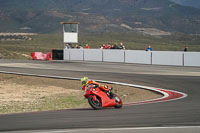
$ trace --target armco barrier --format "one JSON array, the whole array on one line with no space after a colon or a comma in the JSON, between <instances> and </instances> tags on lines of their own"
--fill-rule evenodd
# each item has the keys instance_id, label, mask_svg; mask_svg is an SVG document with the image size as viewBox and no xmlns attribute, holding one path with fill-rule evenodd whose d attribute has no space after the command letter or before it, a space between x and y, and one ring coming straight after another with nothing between
<instances>
[{"instance_id":1,"label":"armco barrier","mask_svg":"<svg viewBox=\"0 0 200 133\"><path fill-rule=\"evenodd\" d=\"M69 61L86 61L115 62L128 63L145 64L164 65L184 66L200 66L200 52L189 52L161 51L155 51L151 52L147 51L131 50L111 50L93 49L64 49L64 60Z\"/></svg>"},{"instance_id":2,"label":"armco barrier","mask_svg":"<svg viewBox=\"0 0 200 133\"><path fill-rule=\"evenodd\" d=\"M184 55L183 59L184 57L184 66L200 66L200 52L185 52Z\"/></svg>"},{"instance_id":3,"label":"armco barrier","mask_svg":"<svg viewBox=\"0 0 200 133\"><path fill-rule=\"evenodd\" d=\"M146 64L151 64L151 57L152 53L150 52L145 51L133 50L126 50L125 53L125 63L131 63Z\"/></svg>"},{"instance_id":4,"label":"armco barrier","mask_svg":"<svg viewBox=\"0 0 200 133\"><path fill-rule=\"evenodd\" d=\"M183 52L178 52L162 51L153 51L152 54L152 64L161 65L172 65L179 66L183 66Z\"/></svg>"}]
</instances>

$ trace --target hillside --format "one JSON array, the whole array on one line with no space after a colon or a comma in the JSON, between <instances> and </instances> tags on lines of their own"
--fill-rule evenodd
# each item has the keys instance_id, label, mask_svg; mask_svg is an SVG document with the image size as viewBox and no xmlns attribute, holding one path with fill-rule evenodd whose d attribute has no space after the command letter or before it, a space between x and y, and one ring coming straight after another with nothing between
<instances>
[{"instance_id":1,"label":"hillside","mask_svg":"<svg viewBox=\"0 0 200 133\"><path fill-rule=\"evenodd\" d=\"M48 33L57 33L62 32L62 27L60 24L61 21L78 21L81 23L80 30L82 32L126 32L130 32L135 31L136 28L155 28L164 31L175 32L196 33L200 33L200 9L182 6L168 0L100 0L36 0L32 1L26 0L0 0L0 32L25 32Z\"/></svg>"},{"instance_id":2,"label":"hillside","mask_svg":"<svg viewBox=\"0 0 200 133\"><path fill-rule=\"evenodd\" d=\"M172 1L185 6L189 6L197 8L200 8L200 1L198 0L170 0Z\"/></svg>"}]
</instances>

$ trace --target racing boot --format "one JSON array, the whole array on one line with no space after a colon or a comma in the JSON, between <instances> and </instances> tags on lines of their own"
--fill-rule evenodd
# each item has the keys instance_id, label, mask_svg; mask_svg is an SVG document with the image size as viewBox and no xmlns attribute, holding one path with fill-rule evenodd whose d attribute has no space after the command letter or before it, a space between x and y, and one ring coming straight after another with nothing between
<instances>
[{"instance_id":1,"label":"racing boot","mask_svg":"<svg viewBox=\"0 0 200 133\"><path fill-rule=\"evenodd\" d=\"M118 103L120 100L118 97L115 97L115 101Z\"/></svg>"},{"instance_id":2,"label":"racing boot","mask_svg":"<svg viewBox=\"0 0 200 133\"><path fill-rule=\"evenodd\" d=\"M111 98L109 99L113 99L114 95L111 90L114 88L110 87L107 93L107 95Z\"/></svg>"}]
</instances>

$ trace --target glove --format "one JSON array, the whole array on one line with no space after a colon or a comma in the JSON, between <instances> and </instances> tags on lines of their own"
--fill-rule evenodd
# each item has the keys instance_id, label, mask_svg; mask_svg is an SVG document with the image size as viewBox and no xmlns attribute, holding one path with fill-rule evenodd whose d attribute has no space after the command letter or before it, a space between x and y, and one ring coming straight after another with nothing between
<instances>
[{"instance_id":1,"label":"glove","mask_svg":"<svg viewBox=\"0 0 200 133\"><path fill-rule=\"evenodd\" d=\"M91 87L94 88L98 88L100 86L96 84L95 84Z\"/></svg>"},{"instance_id":2,"label":"glove","mask_svg":"<svg viewBox=\"0 0 200 133\"><path fill-rule=\"evenodd\" d=\"M109 90L113 90L113 87L110 87Z\"/></svg>"}]
</instances>

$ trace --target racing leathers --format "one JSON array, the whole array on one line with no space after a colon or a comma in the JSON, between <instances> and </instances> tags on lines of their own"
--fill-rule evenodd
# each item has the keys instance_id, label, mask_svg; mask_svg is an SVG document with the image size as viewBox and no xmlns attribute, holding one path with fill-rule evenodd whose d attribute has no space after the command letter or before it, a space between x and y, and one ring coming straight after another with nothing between
<instances>
[{"instance_id":1,"label":"racing leathers","mask_svg":"<svg viewBox=\"0 0 200 133\"><path fill-rule=\"evenodd\" d=\"M98 88L99 87L103 92L107 93L110 98L114 97L113 96L113 93L111 91L112 89L113 88L107 85L99 85L101 84L95 81L89 80L87 84L82 86L82 90L86 91L85 90L85 88L90 86L91 84L93 88Z\"/></svg>"}]
</instances>

